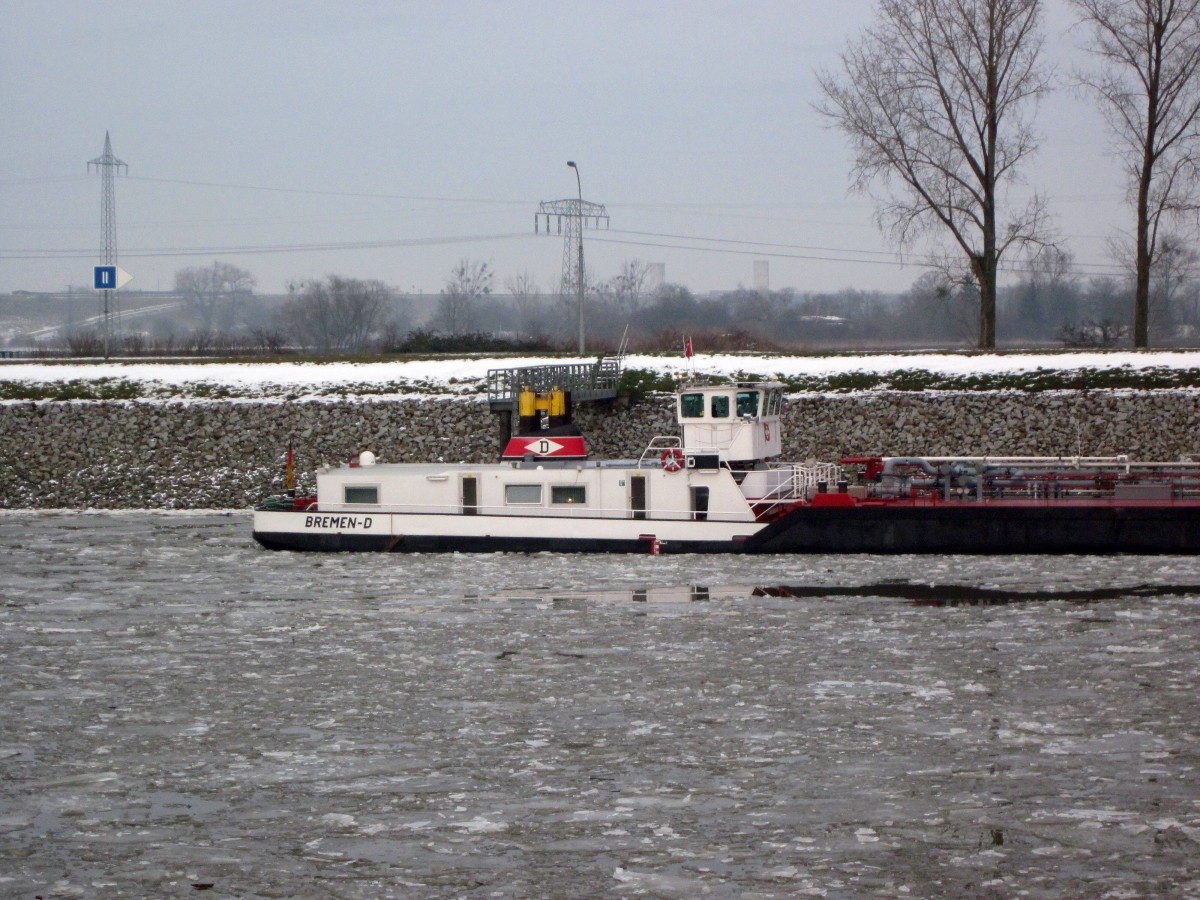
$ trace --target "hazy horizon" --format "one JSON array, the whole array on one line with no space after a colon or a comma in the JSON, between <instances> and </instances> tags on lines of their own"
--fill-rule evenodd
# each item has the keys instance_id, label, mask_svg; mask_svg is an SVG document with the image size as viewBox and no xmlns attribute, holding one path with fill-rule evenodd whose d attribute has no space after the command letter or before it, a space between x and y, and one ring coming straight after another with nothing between
<instances>
[{"instance_id":1,"label":"hazy horizon","mask_svg":"<svg viewBox=\"0 0 1200 900\"><path fill-rule=\"evenodd\" d=\"M665 279L700 293L754 286L754 260L769 261L771 290L904 292L922 272L917 251L902 260L876 229L871 200L847 191L851 157L844 140L815 114L817 70L838 68L838 53L873 20L873 4L860 0L839 5L793 0L577 4L456 1L435 4L374 2L334 8L307 0L189 4L118 0L101 5L60 0L37 6L0 0L9 41L0 64L0 103L11 126L0 135L0 292L88 287L99 256L101 178L87 168L111 133L113 152L130 167L116 182L118 256L137 290L169 290L176 271L220 259L253 272L259 293L282 293L289 281L335 274L382 281L403 292L437 294L460 258L489 262L499 291L508 278L528 271L546 293L556 292L562 265L562 238L533 233L538 202L576 196L577 161L584 199L607 205L612 230L586 234L586 266L593 277L606 281L630 258L665 265ZM1043 140L1022 188L1046 195L1061 237L1084 276L1117 273L1106 241L1132 220L1096 105L1066 90L1062 79L1035 119ZM1082 59L1065 0L1045 5L1046 63L1065 74Z\"/></svg>"}]
</instances>

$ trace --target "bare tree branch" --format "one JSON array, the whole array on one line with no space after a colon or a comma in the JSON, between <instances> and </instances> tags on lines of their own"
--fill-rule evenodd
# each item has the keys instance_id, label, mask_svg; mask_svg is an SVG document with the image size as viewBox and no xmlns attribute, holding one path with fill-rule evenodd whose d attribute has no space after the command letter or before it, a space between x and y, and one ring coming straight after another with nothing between
<instances>
[{"instance_id":1,"label":"bare tree branch","mask_svg":"<svg viewBox=\"0 0 1200 900\"><path fill-rule=\"evenodd\" d=\"M1135 286L1133 332L1135 347L1150 346L1151 277L1166 246L1159 241L1167 219L1176 227L1188 226L1195 234L1195 215L1200 209L1200 0L1072 0L1083 22L1091 26L1094 42L1091 48L1101 67L1080 75L1080 81L1098 97L1126 171L1135 219L1133 265Z\"/></svg>"},{"instance_id":2,"label":"bare tree branch","mask_svg":"<svg viewBox=\"0 0 1200 900\"><path fill-rule=\"evenodd\" d=\"M542 336L546 329L546 314L543 307L541 290L536 281L527 270L505 280L504 285L516 305L518 330L525 335Z\"/></svg>"},{"instance_id":3,"label":"bare tree branch","mask_svg":"<svg viewBox=\"0 0 1200 900\"><path fill-rule=\"evenodd\" d=\"M640 305L648 280L650 269L646 263L638 258L623 261L619 274L610 280L609 285L617 305L622 312L628 315L636 312Z\"/></svg>"},{"instance_id":4,"label":"bare tree branch","mask_svg":"<svg viewBox=\"0 0 1200 900\"><path fill-rule=\"evenodd\" d=\"M323 280L313 280L289 286L290 299L281 311L282 319L288 331L304 346L326 353L337 351L359 352L365 348L377 329L391 295L390 289L380 281L365 281L337 276L331 276Z\"/></svg>"},{"instance_id":5,"label":"bare tree branch","mask_svg":"<svg viewBox=\"0 0 1200 900\"><path fill-rule=\"evenodd\" d=\"M473 262L464 258L456 264L441 293L438 312L438 319L443 329L449 334L460 334L470 330L475 305L478 299L491 293L492 270L486 262Z\"/></svg>"},{"instance_id":6,"label":"bare tree branch","mask_svg":"<svg viewBox=\"0 0 1200 900\"><path fill-rule=\"evenodd\" d=\"M876 198L878 226L904 246L933 231L947 234L965 258L979 295L978 347L995 347L996 281L1001 256L1018 245L1048 243L1047 216L1040 198L1010 212L1011 219L998 226L999 209L1006 188L1017 181L1022 165L1036 148L1036 139L1024 111L1049 89L1041 64L1040 0L879 0L879 20L842 52L843 74L817 73L824 99L816 110L847 135L855 154L850 176L855 189Z\"/></svg>"},{"instance_id":7,"label":"bare tree branch","mask_svg":"<svg viewBox=\"0 0 1200 900\"><path fill-rule=\"evenodd\" d=\"M211 266L197 267L179 270L175 275L174 288L182 300L185 308L194 315L199 332L210 334L216 330L230 330L238 313L238 301L243 300L250 295L255 282L253 275L248 271L227 263L214 261Z\"/></svg>"}]
</instances>

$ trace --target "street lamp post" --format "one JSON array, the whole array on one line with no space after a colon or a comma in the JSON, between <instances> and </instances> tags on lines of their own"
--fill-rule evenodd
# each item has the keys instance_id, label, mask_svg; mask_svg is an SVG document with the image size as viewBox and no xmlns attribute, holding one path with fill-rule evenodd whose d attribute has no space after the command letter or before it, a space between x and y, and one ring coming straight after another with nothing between
<instances>
[{"instance_id":1,"label":"street lamp post","mask_svg":"<svg viewBox=\"0 0 1200 900\"><path fill-rule=\"evenodd\" d=\"M580 176L578 167L574 161L568 161L567 165L575 170L577 180L578 202L578 266L577 285L579 356L583 357L585 353L584 328L584 304L585 282L583 244L583 229L584 225L581 184Z\"/></svg>"}]
</instances>

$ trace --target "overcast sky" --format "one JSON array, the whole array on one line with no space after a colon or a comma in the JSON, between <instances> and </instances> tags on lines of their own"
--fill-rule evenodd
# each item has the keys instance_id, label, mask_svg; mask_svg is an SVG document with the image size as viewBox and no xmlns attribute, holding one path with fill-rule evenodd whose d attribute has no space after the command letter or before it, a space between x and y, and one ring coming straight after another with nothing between
<instances>
[{"instance_id":1,"label":"overcast sky","mask_svg":"<svg viewBox=\"0 0 1200 900\"><path fill-rule=\"evenodd\" d=\"M116 182L119 260L139 289L170 289L176 270L223 260L252 271L260 292L282 292L289 281L332 274L381 280L404 291L438 292L458 259L487 261L496 273L495 287L526 271L546 290L556 291L562 268L562 239L532 234L538 202L576 196L575 159L585 200L606 204L612 229L586 233L586 267L605 280L628 258L665 264L666 278L698 292L754 285L753 260L769 260L771 288L904 291L922 272L918 264L901 264L874 224L871 200L849 192L850 153L844 139L814 114L817 69L836 68L843 45L873 19L869 0L599 0L595 2L468 0L313 2L306 0L110 0L86 2L0 0L4 40L0 76L0 291L89 288L101 245L101 178L86 163L101 155L106 131L129 172ZM1037 120L1043 142L1026 180L1050 201L1060 234L1086 276L1114 271L1105 240L1130 222L1123 189L1096 106L1064 89L1042 104ZM1063 0L1048 0L1046 59L1066 72L1086 35L1065 32L1072 19Z\"/></svg>"}]
</instances>

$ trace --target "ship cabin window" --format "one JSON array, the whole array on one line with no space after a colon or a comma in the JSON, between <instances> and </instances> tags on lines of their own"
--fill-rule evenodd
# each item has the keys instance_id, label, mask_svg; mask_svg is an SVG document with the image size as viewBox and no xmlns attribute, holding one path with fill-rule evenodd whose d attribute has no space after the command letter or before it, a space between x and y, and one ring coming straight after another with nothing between
<instances>
[{"instance_id":1,"label":"ship cabin window","mask_svg":"<svg viewBox=\"0 0 1200 900\"><path fill-rule=\"evenodd\" d=\"M380 489L375 485L344 485L344 504L351 504L377 505L379 501L378 494Z\"/></svg>"},{"instance_id":2,"label":"ship cabin window","mask_svg":"<svg viewBox=\"0 0 1200 900\"><path fill-rule=\"evenodd\" d=\"M581 505L586 503L586 487L582 485L557 485L551 487L551 505Z\"/></svg>"},{"instance_id":3,"label":"ship cabin window","mask_svg":"<svg viewBox=\"0 0 1200 900\"><path fill-rule=\"evenodd\" d=\"M541 484L507 484L505 488L505 504L510 505L539 505L541 501Z\"/></svg>"},{"instance_id":4,"label":"ship cabin window","mask_svg":"<svg viewBox=\"0 0 1200 900\"><path fill-rule=\"evenodd\" d=\"M759 391L739 391L737 394L737 401L736 410L738 418L745 417L757 417L759 410Z\"/></svg>"},{"instance_id":5,"label":"ship cabin window","mask_svg":"<svg viewBox=\"0 0 1200 900\"><path fill-rule=\"evenodd\" d=\"M782 394L780 390L771 390L767 396L767 415L779 415L781 410Z\"/></svg>"},{"instance_id":6,"label":"ship cabin window","mask_svg":"<svg viewBox=\"0 0 1200 900\"><path fill-rule=\"evenodd\" d=\"M730 415L730 397L727 395L712 395L710 406L711 417L715 419L728 419Z\"/></svg>"},{"instance_id":7,"label":"ship cabin window","mask_svg":"<svg viewBox=\"0 0 1200 900\"><path fill-rule=\"evenodd\" d=\"M680 414L682 418L703 418L705 413L704 393L688 393L680 396Z\"/></svg>"}]
</instances>

